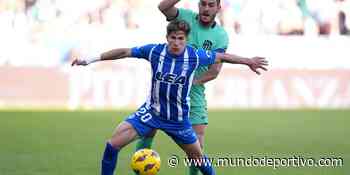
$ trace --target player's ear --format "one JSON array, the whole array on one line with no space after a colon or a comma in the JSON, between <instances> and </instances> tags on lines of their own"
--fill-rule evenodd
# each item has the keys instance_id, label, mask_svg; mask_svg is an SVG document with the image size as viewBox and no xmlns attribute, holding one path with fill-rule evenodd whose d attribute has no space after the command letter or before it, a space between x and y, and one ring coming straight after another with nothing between
<instances>
[{"instance_id":1,"label":"player's ear","mask_svg":"<svg viewBox=\"0 0 350 175\"><path fill-rule=\"evenodd\" d=\"M218 13L221 9L221 5L220 0L216 0L217 6Z\"/></svg>"},{"instance_id":2,"label":"player's ear","mask_svg":"<svg viewBox=\"0 0 350 175\"><path fill-rule=\"evenodd\" d=\"M221 3L217 3L217 7L218 13L220 12L221 8Z\"/></svg>"},{"instance_id":3,"label":"player's ear","mask_svg":"<svg viewBox=\"0 0 350 175\"><path fill-rule=\"evenodd\" d=\"M169 42L169 34L167 34L166 37L167 42Z\"/></svg>"}]
</instances>

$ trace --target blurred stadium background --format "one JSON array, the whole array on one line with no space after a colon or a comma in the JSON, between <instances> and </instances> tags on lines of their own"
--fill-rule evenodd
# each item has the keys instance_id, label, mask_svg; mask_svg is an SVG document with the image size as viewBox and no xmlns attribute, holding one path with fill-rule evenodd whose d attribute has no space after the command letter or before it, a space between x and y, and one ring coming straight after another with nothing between
<instances>
[{"instance_id":1,"label":"blurred stadium background","mask_svg":"<svg viewBox=\"0 0 350 175\"><path fill-rule=\"evenodd\" d=\"M140 105L147 94L149 67L144 62L132 60L94 65L87 68L72 69L69 64L74 57L91 57L109 49L120 47L129 47L165 41L165 29L166 21L157 8L158 0L91 0L87 1L75 0L0 0L0 45L1 49L0 56L0 107L55 107L75 109L80 107L87 108L117 108L134 107ZM256 76L243 67L226 65L218 79L208 84L207 91L209 107L222 108L242 107L271 108L321 107L334 108L348 108L350 104L350 38L350 2L346 0L232 0L222 0L222 12L218 18L228 31L230 39L229 51L246 56L266 56L271 63L270 71L261 76ZM179 7L197 10L197 0L180 1Z\"/></svg>"},{"instance_id":2,"label":"blurred stadium background","mask_svg":"<svg viewBox=\"0 0 350 175\"><path fill-rule=\"evenodd\" d=\"M143 102L147 94L150 70L146 62L133 59L97 64L86 67L70 67L71 59L78 57L91 57L109 49L120 47L129 47L158 42L165 42L165 19L157 9L158 0L0 0L0 110L0 136L6 139L0 142L0 175L79 174L97 174L100 155L104 140L108 138L114 126L139 105ZM221 151L242 155L260 154L275 156L301 155L316 156L340 156L350 161L349 123L350 109L350 0L222 0L222 11L217 19L229 33L230 40L229 51L244 56L266 56L270 62L269 71L258 76L241 66L225 65L219 77L207 85L207 96L211 121L207 138L208 152L216 155L218 146ZM217 171L223 174L333 174L345 175L350 172L349 166L345 163L343 168L309 168L273 170L268 168L222 168ZM181 155L171 141L161 134L163 138L156 141L155 149L160 152L164 159L173 153L168 148L174 148ZM119 166L122 172L130 171L127 164L133 148L129 148L120 156L124 163ZM178 6L197 10L197 0L182 0ZM162 174L181 174L185 167L169 170L164 160ZM112 109L113 111L94 111L96 109ZM233 139L226 139L227 135L231 135ZM93 110L89 112L81 112L86 109Z\"/></svg>"}]
</instances>

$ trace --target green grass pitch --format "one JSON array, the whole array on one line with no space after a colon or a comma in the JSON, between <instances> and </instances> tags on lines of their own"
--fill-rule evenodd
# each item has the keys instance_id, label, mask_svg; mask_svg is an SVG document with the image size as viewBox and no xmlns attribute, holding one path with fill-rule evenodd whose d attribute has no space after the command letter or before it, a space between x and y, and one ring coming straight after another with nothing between
<instances>
[{"instance_id":1,"label":"green grass pitch","mask_svg":"<svg viewBox=\"0 0 350 175\"><path fill-rule=\"evenodd\" d=\"M225 155L244 157L256 156L281 157L299 156L319 158L324 157L341 157L344 161L342 167L283 167L275 169L271 167L221 167L216 169L218 175L346 175L350 174L350 110L294 110L290 111L266 110L228 110L224 111L211 111L209 115L210 124L206 134L206 143L205 152L212 156ZM55 111L0 111L0 175L98 175L100 170L100 160L106 139L110 137L116 125L133 111L79 111L75 112ZM153 148L160 153L162 160L160 175L178 175L185 174L185 168L182 164L175 168L170 168L167 164L167 158L174 154L184 157L181 150L163 133L159 132L155 139ZM132 174L130 167L130 159L136 143L132 143L120 153L117 170L120 175Z\"/></svg>"}]
</instances>

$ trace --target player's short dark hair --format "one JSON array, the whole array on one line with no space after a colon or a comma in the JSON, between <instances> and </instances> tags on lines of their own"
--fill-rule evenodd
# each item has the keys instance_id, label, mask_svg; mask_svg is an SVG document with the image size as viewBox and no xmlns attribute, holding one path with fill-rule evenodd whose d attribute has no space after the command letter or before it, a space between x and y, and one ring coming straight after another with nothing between
<instances>
[{"instance_id":1,"label":"player's short dark hair","mask_svg":"<svg viewBox=\"0 0 350 175\"><path fill-rule=\"evenodd\" d=\"M219 4L220 6L221 0L216 0L218 6Z\"/></svg>"},{"instance_id":2,"label":"player's short dark hair","mask_svg":"<svg viewBox=\"0 0 350 175\"><path fill-rule=\"evenodd\" d=\"M188 36L190 32L190 26L186 21L182 20L173 20L168 24L167 29L167 35L168 35L173 32L182 31L184 32L186 36Z\"/></svg>"}]
</instances>

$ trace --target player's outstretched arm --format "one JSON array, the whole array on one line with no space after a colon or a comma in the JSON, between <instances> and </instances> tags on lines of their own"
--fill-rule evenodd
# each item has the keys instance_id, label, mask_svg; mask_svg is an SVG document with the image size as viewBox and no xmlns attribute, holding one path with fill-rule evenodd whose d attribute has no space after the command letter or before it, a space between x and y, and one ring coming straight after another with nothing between
<instances>
[{"instance_id":1,"label":"player's outstretched arm","mask_svg":"<svg viewBox=\"0 0 350 175\"><path fill-rule=\"evenodd\" d=\"M268 62L264 57L260 57L246 58L231 54L221 53L217 53L216 56L216 63L226 63L237 64L241 64L249 66L250 69L259 75L260 75L260 71L257 69L263 69L261 70L267 71L266 65L267 66L268 66Z\"/></svg>"},{"instance_id":2,"label":"player's outstretched arm","mask_svg":"<svg viewBox=\"0 0 350 175\"><path fill-rule=\"evenodd\" d=\"M210 65L208 71L207 71L202 75L200 77L193 80L193 84L196 85L201 84L205 84L205 83L210 81L216 79L220 72L222 67L222 63L218 63L216 64Z\"/></svg>"},{"instance_id":3,"label":"player's outstretched arm","mask_svg":"<svg viewBox=\"0 0 350 175\"><path fill-rule=\"evenodd\" d=\"M178 8L175 7L175 5L181 0L163 0L159 3L158 8L166 17L168 21L172 20L176 18L178 12Z\"/></svg>"},{"instance_id":4,"label":"player's outstretched arm","mask_svg":"<svg viewBox=\"0 0 350 175\"><path fill-rule=\"evenodd\" d=\"M103 53L99 56L101 57L97 57L85 59L74 59L72 63L72 66L79 66L77 65L85 66L95 62L100 61L113 60L120 59L128 57L131 57L131 49L129 48L117 48L119 49L114 49Z\"/></svg>"}]
</instances>

